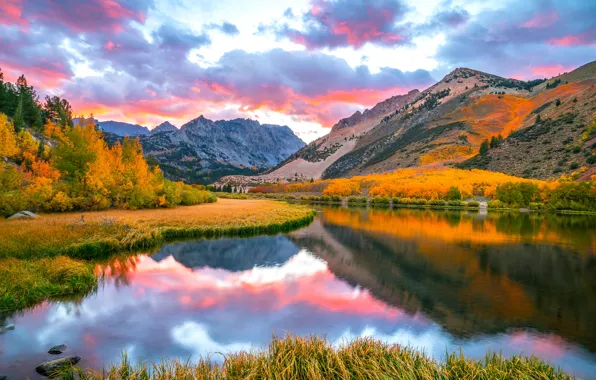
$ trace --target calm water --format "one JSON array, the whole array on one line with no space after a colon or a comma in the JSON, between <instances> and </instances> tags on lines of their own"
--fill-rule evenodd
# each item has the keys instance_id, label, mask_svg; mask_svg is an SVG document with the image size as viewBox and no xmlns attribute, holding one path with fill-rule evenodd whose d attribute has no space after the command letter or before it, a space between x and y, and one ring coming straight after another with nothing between
<instances>
[{"instance_id":1,"label":"calm water","mask_svg":"<svg viewBox=\"0 0 596 380\"><path fill-rule=\"evenodd\" d=\"M37 378L33 368L50 357L45 352L53 345L66 343L70 353L83 357L82 366L100 367L118 360L124 350L133 358L159 360L164 357L197 358L200 354L230 352L267 345L273 334L325 334L330 341L338 343L358 336L374 336L388 342L413 345L440 359L448 351L459 349L471 357L482 357L488 349L506 354L536 354L578 375L596 379L596 217L487 214L406 210L365 210L325 209L311 226L287 235L178 243L165 246L156 253L114 260L98 268L106 276L100 291L84 300L47 303L20 314L6 316L0 323L15 323L16 329L0 336L0 374Z\"/></svg>"}]
</instances>

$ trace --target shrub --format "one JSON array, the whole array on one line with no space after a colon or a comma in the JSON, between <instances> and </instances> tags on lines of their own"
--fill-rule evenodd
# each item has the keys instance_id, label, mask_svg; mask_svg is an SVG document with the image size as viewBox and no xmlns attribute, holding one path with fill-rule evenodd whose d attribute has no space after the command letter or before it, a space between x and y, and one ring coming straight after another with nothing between
<instances>
[{"instance_id":1,"label":"shrub","mask_svg":"<svg viewBox=\"0 0 596 380\"><path fill-rule=\"evenodd\" d=\"M538 199L540 195L538 186L536 184L528 182L520 182L516 183L508 182L497 186L496 191L497 199L504 203L517 207L526 207L529 203Z\"/></svg>"},{"instance_id":2,"label":"shrub","mask_svg":"<svg viewBox=\"0 0 596 380\"><path fill-rule=\"evenodd\" d=\"M467 202L466 206L470 208L479 208L480 206L480 202L474 201L471 201Z\"/></svg>"},{"instance_id":3,"label":"shrub","mask_svg":"<svg viewBox=\"0 0 596 380\"><path fill-rule=\"evenodd\" d=\"M493 200L488 202L487 207L490 208L496 209L497 208L504 208L505 206L503 202L499 200Z\"/></svg>"},{"instance_id":4,"label":"shrub","mask_svg":"<svg viewBox=\"0 0 596 380\"><path fill-rule=\"evenodd\" d=\"M338 195L334 195L330 197L332 202L336 202L337 203L342 201L342 197Z\"/></svg>"},{"instance_id":5,"label":"shrub","mask_svg":"<svg viewBox=\"0 0 596 380\"><path fill-rule=\"evenodd\" d=\"M465 206L465 202L464 202L457 200L449 200L448 203L449 206L458 207L460 207Z\"/></svg>"},{"instance_id":6,"label":"shrub","mask_svg":"<svg viewBox=\"0 0 596 380\"><path fill-rule=\"evenodd\" d=\"M384 206L389 205L390 201L390 198L386 197L375 197L371 199L371 204L375 205Z\"/></svg>"},{"instance_id":7,"label":"shrub","mask_svg":"<svg viewBox=\"0 0 596 380\"><path fill-rule=\"evenodd\" d=\"M351 204L366 204L367 202L367 198L365 197L360 197L352 196L348 198L348 203Z\"/></svg>"},{"instance_id":8,"label":"shrub","mask_svg":"<svg viewBox=\"0 0 596 380\"><path fill-rule=\"evenodd\" d=\"M329 202L331 201L331 197L329 196L324 196L326 195L322 196L318 199L322 202Z\"/></svg>"},{"instance_id":9,"label":"shrub","mask_svg":"<svg viewBox=\"0 0 596 380\"><path fill-rule=\"evenodd\" d=\"M545 206L543 203L539 202L530 202L528 207L532 210L541 210L545 208Z\"/></svg>"},{"instance_id":10,"label":"shrub","mask_svg":"<svg viewBox=\"0 0 596 380\"><path fill-rule=\"evenodd\" d=\"M449 200L461 200L462 196L460 191L457 187L453 186L451 186L446 195L446 199Z\"/></svg>"},{"instance_id":11,"label":"shrub","mask_svg":"<svg viewBox=\"0 0 596 380\"><path fill-rule=\"evenodd\" d=\"M445 206L447 205L447 201L440 199L431 199L428 203L429 205L436 206Z\"/></svg>"},{"instance_id":12,"label":"shrub","mask_svg":"<svg viewBox=\"0 0 596 380\"><path fill-rule=\"evenodd\" d=\"M408 197L404 198L400 198L399 201L400 204L413 204L414 199L410 198L406 198Z\"/></svg>"},{"instance_id":13,"label":"shrub","mask_svg":"<svg viewBox=\"0 0 596 380\"><path fill-rule=\"evenodd\" d=\"M419 199L414 199L412 200L412 204L417 205L427 205L428 201L426 199L418 198Z\"/></svg>"}]
</instances>

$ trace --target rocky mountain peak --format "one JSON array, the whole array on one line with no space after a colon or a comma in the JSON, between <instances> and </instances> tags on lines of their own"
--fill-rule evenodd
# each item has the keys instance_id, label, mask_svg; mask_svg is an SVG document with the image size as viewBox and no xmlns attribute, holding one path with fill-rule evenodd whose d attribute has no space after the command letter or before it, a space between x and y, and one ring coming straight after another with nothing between
<instances>
[{"instance_id":1,"label":"rocky mountain peak","mask_svg":"<svg viewBox=\"0 0 596 380\"><path fill-rule=\"evenodd\" d=\"M339 130L347 127L351 127L364 121L372 119L379 119L388 114L398 109L404 105L412 101L421 92L416 89L410 91L406 94L402 95L396 95L376 104L373 108L364 110L365 112L357 111L349 117L342 119L332 127L332 130Z\"/></svg>"},{"instance_id":2,"label":"rocky mountain peak","mask_svg":"<svg viewBox=\"0 0 596 380\"><path fill-rule=\"evenodd\" d=\"M168 121L165 121L154 128L151 132L152 134L166 132L170 132L178 130L175 126Z\"/></svg>"}]
</instances>

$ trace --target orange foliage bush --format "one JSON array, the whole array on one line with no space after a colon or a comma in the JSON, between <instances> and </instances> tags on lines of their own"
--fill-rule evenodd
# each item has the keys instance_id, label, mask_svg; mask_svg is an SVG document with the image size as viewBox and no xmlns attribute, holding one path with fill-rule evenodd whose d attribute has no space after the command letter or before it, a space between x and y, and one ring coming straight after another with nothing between
<instances>
[{"instance_id":1,"label":"orange foliage bush","mask_svg":"<svg viewBox=\"0 0 596 380\"><path fill-rule=\"evenodd\" d=\"M323 192L323 195L337 195L341 196L360 195L361 191L360 183L349 179L337 179L331 181L331 183L327 186Z\"/></svg>"},{"instance_id":2,"label":"orange foliage bush","mask_svg":"<svg viewBox=\"0 0 596 380\"><path fill-rule=\"evenodd\" d=\"M498 185L508 182L530 182L535 183L542 187L553 186L543 181L525 179L500 173L481 170L466 170L450 168L439 169L423 168L408 168L385 174L376 174L365 176L359 176L347 179L318 180L311 183L306 183L286 185L278 185L284 192L312 192L321 191L325 196L338 195L343 196L365 194L372 196L418 198L431 199L443 199L451 187L458 187L464 199L474 196L484 196L490 198L495 198L495 192Z\"/></svg>"},{"instance_id":3,"label":"orange foliage bush","mask_svg":"<svg viewBox=\"0 0 596 380\"><path fill-rule=\"evenodd\" d=\"M439 161L452 160L458 158L463 158L472 156L477 152L470 146L453 145L447 146L439 147L430 151L426 154L420 157L420 163L424 165Z\"/></svg>"}]
</instances>

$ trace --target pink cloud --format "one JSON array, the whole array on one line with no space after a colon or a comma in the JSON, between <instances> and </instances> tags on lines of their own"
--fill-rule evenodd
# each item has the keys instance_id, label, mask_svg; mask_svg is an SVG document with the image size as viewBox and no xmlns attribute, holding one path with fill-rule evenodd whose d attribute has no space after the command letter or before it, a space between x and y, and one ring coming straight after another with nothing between
<instances>
[{"instance_id":1,"label":"pink cloud","mask_svg":"<svg viewBox=\"0 0 596 380\"><path fill-rule=\"evenodd\" d=\"M526 28L544 28L553 25L558 19L558 14L554 10L550 12L542 12L538 13L531 19L525 22L522 26Z\"/></svg>"},{"instance_id":2,"label":"pink cloud","mask_svg":"<svg viewBox=\"0 0 596 380\"><path fill-rule=\"evenodd\" d=\"M596 45L596 29L593 29L586 32L576 35L569 35L558 38L553 38L548 41L549 44L555 46L568 46L591 45Z\"/></svg>"}]
</instances>

